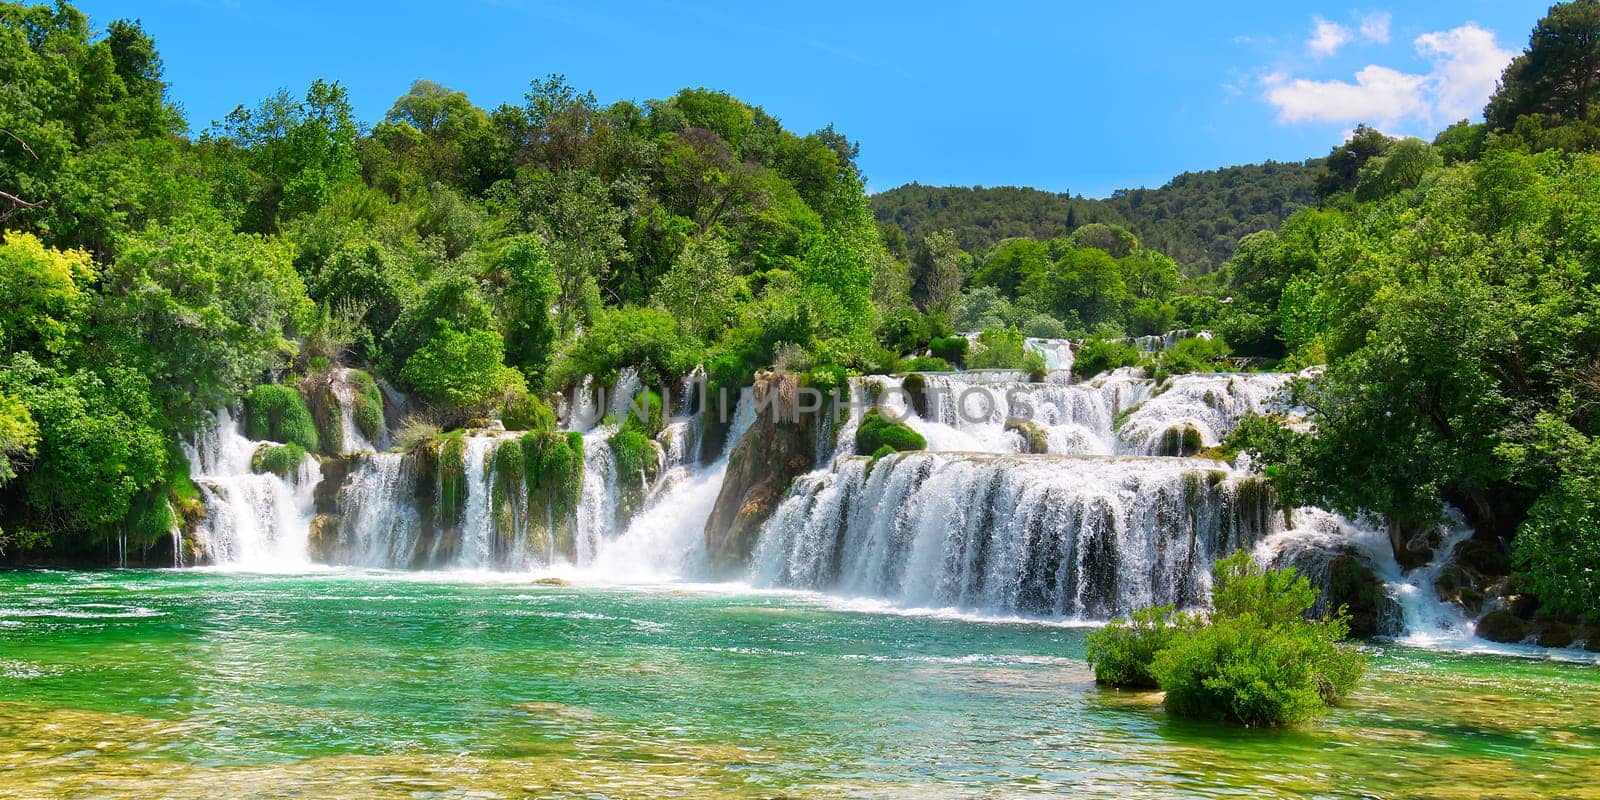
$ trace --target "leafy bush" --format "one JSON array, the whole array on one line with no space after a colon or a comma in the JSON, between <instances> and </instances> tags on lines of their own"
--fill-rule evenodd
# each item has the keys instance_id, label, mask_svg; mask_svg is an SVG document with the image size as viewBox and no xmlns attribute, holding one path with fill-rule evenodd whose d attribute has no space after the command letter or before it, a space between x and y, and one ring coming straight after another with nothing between
<instances>
[{"instance_id":1,"label":"leafy bush","mask_svg":"<svg viewBox=\"0 0 1600 800\"><path fill-rule=\"evenodd\" d=\"M1072 371L1078 378L1087 378L1122 367L1138 365L1141 359L1141 355L1136 347L1129 342L1098 338L1092 338L1085 341L1076 351Z\"/></svg>"},{"instance_id":2,"label":"leafy bush","mask_svg":"<svg viewBox=\"0 0 1600 800\"><path fill-rule=\"evenodd\" d=\"M1099 682L1120 686L1158 687L1165 691L1166 709L1174 715L1230 721L1249 726L1287 725L1302 721L1349 696L1366 668L1366 656L1342 641L1349 631L1348 614L1342 609L1332 616L1312 621L1305 616L1318 597L1308 580L1293 569L1274 570L1261 567L1248 552L1241 550L1213 565L1212 609L1202 624L1199 618L1176 613L1171 607L1145 609L1090 636L1088 656Z\"/></svg>"},{"instance_id":3,"label":"leafy bush","mask_svg":"<svg viewBox=\"0 0 1600 800\"><path fill-rule=\"evenodd\" d=\"M1196 337L1180 339L1172 348L1161 354L1158 364L1161 370L1168 374L1182 374L1216 371L1221 364L1232 352L1219 337L1206 338Z\"/></svg>"},{"instance_id":4,"label":"leafy bush","mask_svg":"<svg viewBox=\"0 0 1600 800\"><path fill-rule=\"evenodd\" d=\"M1024 322L1021 329L1025 336L1038 338L1055 339L1066 338L1069 334L1068 326L1059 320L1047 314L1040 313L1034 315Z\"/></svg>"},{"instance_id":5,"label":"leafy bush","mask_svg":"<svg viewBox=\"0 0 1600 800\"><path fill-rule=\"evenodd\" d=\"M597 382L608 385L614 382L621 367L635 366L644 385L657 385L686 374L699 359L699 349L693 340L681 335L677 321L667 312L656 308L626 307L601 311L586 334L561 355L550 372L556 386L572 386L591 374Z\"/></svg>"},{"instance_id":6,"label":"leafy bush","mask_svg":"<svg viewBox=\"0 0 1600 800\"><path fill-rule=\"evenodd\" d=\"M657 454L653 441L638 430L624 426L609 438L608 443L615 457L618 475L630 479L634 476L653 473L657 463Z\"/></svg>"},{"instance_id":7,"label":"leafy bush","mask_svg":"<svg viewBox=\"0 0 1600 800\"><path fill-rule=\"evenodd\" d=\"M1177 638L1191 631L1197 625L1197 618L1191 614L1177 612L1173 605L1164 605L1134 611L1126 620L1116 620L1087 636L1087 659L1094 670L1097 683L1118 687L1137 688L1157 688L1159 684L1150 670L1157 654L1171 646Z\"/></svg>"},{"instance_id":8,"label":"leafy bush","mask_svg":"<svg viewBox=\"0 0 1600 800\"><path fill-rule=\"evenodd\" d=\"M252 389L245 399L247 435L253 439L295 444L308 452L316 451L319 440L316 424L303 398L295 388L280 384L262 384Z\"/></svg>"},{"instance_id":9,"label":"leafy bush","mask_svg":"<svg viewBox=\"0 0 1600 800\"><path fill-rule=\"evenodd\" d=\"M868 453L875 454L884 447L888 447L897 452L922 450L926 449L926 439L903 423L893 422L886 418L875 409L866 413L856 432L855 449L856 453Z\"/></svg>"},{"instance_id":10,"label":"leafy bush","mask_svg":"<svg viewBox=\"0 0 1600 800\"><path fill-rule=\"evenodd\" d=\"M929 349L932 356L952 364L961 364L965 359L970 346L969 340L962 336L951 336L932 339L929 343Z\"/></svg>"},{"instance_id":11,"label":"leafy bush","mask_svg":"<svg viewBox=\"0 0 1600 800\"><path fill-rule=\"evenodd\" d=\"M1209 624L1158 652L1150 670L1166 693L1167 710L1178 715L1231 721L1250 726L1285 725L1305 720L1350 694L1365 669L1367 656L1340 641L1349 633L1348 614L1342 609L1331 617L1310 621L1304 616L1316 601L1317 591L1292 568L1277 570L1263 568L1244 550L1218 562L1213 569L1213 608Z\"/></svg>"},{"instance_id":12,"label":"leafy bush","mask_svg":"<svg viewBox=\"0 0 1600 800\"><path fill-rule=\"evenodd\" d=\"M536 396L530 395L521 395L507 400L501 408L500 417L507 430L543 431L555 429L556 423L555 414L545 402Z\"/></svg>"}]
</instances>

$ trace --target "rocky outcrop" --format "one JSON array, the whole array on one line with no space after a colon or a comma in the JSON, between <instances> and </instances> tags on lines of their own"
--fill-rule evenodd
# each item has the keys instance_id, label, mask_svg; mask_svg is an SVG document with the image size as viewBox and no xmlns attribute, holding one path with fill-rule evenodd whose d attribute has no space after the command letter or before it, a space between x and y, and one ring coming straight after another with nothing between
<instances>
[{"instance_id":1,"label":"rocky outcrop","mask_svg":"<svg viewBox=\"0 0 1600 800\"><path fill-rule=\"evenodd\" d=\"M1350 615L1351 635L1362 637L1399 633L1400 611L1397 601L1388 594L1383 583L1366 563L1352 551L1346 551L1335 558L1329 565L1328 582L1325 588L1326 600L1331 608L1345 607Z\"/></svg>"},{"instance_id":2,"label":"rocky outcrop","mask_svg":"<svg viewBox=\"0 0 1600 800\"><path fill-rule=\"evenodd\" d=\"M1049 435L1043 428L1033 421L1021 418L1014 417L1007 419L1004 425L1005 430L1016 433L1021 438L1024 447L1023 452L1031 454L1049 454Z\"/></svg>"},{"instance_id":3,"label":"rocky outcrop","mask_svg":"<svg viewBox=\"0 0 1600 800\"><path fill-rule=\"evenodd\" d=\"M795 414L799 376L792 373L761 373L751 389L759 412L753 424L731 453L721 488L704 530L708 555L714 568L727 573L746 563L763 525L783 499L794 479L814 466L816 416Z\"/></svg>"},{"instance_id":4,"label":"rocky outcrop","mask_svg":"<svg viewBox=\"0 0 1600 800\"><path fill-rule=\"evenodd\" d=\"M1529 636L1529 624L1508 610L1500 609L1491 612L1478 621L1474 631L1477 636L1490 641L1504 643L1520 643Z\"/></svg>"}]
</instances>

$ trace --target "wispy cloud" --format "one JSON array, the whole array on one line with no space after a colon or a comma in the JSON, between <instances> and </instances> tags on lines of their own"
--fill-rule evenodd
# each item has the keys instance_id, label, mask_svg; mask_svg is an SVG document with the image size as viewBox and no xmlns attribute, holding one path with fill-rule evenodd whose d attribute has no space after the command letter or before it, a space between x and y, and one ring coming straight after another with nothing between
<instances>
[{"instance_id":1,"label":"wispy cloud","mask_svg":"<svg viewBox=\"0 0 1600 800\"><path fill-rule=\"evenodd\" d=\"M1309 52L1318 57L1331 56L1351 40L1352 34L1349 28L1315 15L1311 35L1306 41L1306 47Z\"/></svg>"},{"instance_id":2,"label":"wispy cloud","mask_svg":"<svg viewBox=\"0 0 1600 800\"><path fill-rule=\"evenodd\" d=\"M1374 12L1366 15L1362 18L1359 27L1360 34L1365 41L1377 44L1386 44L1390 42L1390 31L1392 20L1392 14L1388 12Z\"/></svg>"},{"instance_id":3,"label":"wispy cloud","mask_svg":"<svg viewBox=\"0 0 1600 800\"><path fill-rule=\"evenodd\" d=\"M1266 100L1277 109L1280 123L1339 123L1370 122L1387 129L1435 126L1473 115L1480 110L1494 90L1497 79L1514 54L1497 46L1493 32L1470 23L1453 29L1423 34L1412 41L1417 53L1433 65L1426 74L1409 73L1374 63L1357 70L1352 80L1319 80L1296 78L1281 72L1269 74L1262 79Z\"/></svg>"}]
</instances>

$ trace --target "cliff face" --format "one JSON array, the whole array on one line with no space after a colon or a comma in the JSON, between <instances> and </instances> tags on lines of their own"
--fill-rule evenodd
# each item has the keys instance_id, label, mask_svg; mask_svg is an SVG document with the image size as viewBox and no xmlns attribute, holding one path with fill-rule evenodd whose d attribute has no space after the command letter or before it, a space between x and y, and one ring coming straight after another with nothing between
<instances>
[{"instance_id":1,"label":"cliff face","mask_svg":"<svg viewBox=\"0 0 1600 800\"><path fill-rule=\"evenodd\" d=\"M765 373L758 375L752 389L759 413L747 432L730 454L727 469L714 508L705 526L706 548L714 569L729 573L746 564L762 527L785 496L793 480L813 467L815 460L815 428L818 417L809 414L795 420L793 399L799 386L799 375L787 373Z\"/></svg>"}]
</instances>

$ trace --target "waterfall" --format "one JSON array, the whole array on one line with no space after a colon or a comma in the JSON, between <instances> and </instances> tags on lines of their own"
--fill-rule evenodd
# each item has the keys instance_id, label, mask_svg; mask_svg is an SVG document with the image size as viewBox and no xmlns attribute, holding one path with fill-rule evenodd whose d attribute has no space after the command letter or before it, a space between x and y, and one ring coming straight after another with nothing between
<instances>
[{"instance_id":1,"label":"waterfall","mask_svg":"<svg viewBox=\"0 0 1600 800\"><path fill-rule=\"evenodd\" d=\"M1177 455L1170 446L1174 438L1192 430L1200 447L1216 446L1243 417L1250 414L1285 410L1279 396L1293 375L1281 373L1196 373L1170 377L1159 390L1136 404L1117 428L1116 451L1120 453L1155 455Z\"/></svg>"},{"instance_id":2,"label":"waterfall","mask_svg":"<svg viewBox=\"0 0 1600 800\"><path fill-rule=\"evenodd\" d=\"M207 515L198 528L197 548L214 564L252 570L300 569L308 564L307 541L314 510L314 493L322 474L314 457L306 456L288 477L252 471L252 460L258 448L274 444L249 440L229 410L218 410L211 426L183 447L191 466L191 477L201 491Z\"/></svg>"},{"instance_id":3,"label":"waterfall","mask_svg":"<svg viewBox=\"0 0 1600 800\"><path fill-rule=\"evenodd\" d=\"M818 471L802 477L764 529L753 559L752 576L757 583L884 598L910 607L950 607L991 613L1101 619L1152 603L1196 604L1208 596L1210 563L1216 556L1259 541L1280 520L1260 479L1231 474L1204 460L1046 456L1021 457L966 453L909 453L886 457L870 467L864 458L850 458L836 471Z\"/></svg>"},{"instance_id":4,"label":"waterfall","mask_svg":"<svg viewBox=\"0 0 1600 800\"><path fill-rule=\"evenodd\" d=\"M338 366L332 373L330 383L333 394L338 403L342 433L342 439L339 450L340 454L349 454L378 451L388 447L388 435L385 429L380 428L379 441L375 442L369 440L357 422L355 412L358 388L351 377L352 369Z\"/></svg>"},{"instance_id":5,"label":"waterfall","mask_svg":"<svg viewBox=\"0 0 1600 800\"><path fill-rule=\"evenodd\" d=\"M1065 339L1027 338L1024 343L1025 349L1038 354L1044 359L1046 369L1052 371L1068 371L1072 368L1075 356L1072 341Z\"/></svg>"},{"instance_id":6,"label":"waterfall","mask_svg":"<svg viewBox=\"0 0 1600 800\"><path fill-rule=\"evenodd\" d=\"M420 519L416 505L416 477L406 458L400 453L372 453L360 456L358 464L341 489L337 500L341 515L341 539L354 543L353 551L345 556L351 565L386 568L409 568L413 563L421 532Z\"/></svg>"}]
</instances>

